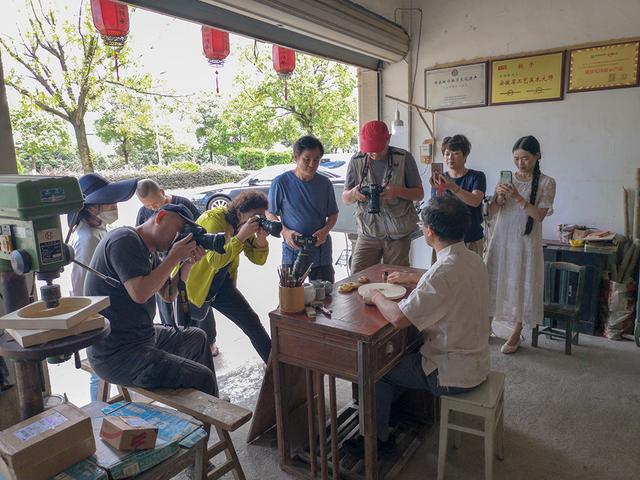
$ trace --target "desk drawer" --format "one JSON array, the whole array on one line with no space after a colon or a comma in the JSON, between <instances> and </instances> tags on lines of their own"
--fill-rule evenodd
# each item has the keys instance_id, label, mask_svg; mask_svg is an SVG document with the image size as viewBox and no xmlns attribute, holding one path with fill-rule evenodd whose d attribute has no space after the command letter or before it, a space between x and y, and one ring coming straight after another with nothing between
<instances>
[{"instance_id":1,"label":"desk drawer","mask_svg":"<svg viewBox=\"0 0 640 480\"><path fill-rule=\"evenodd\" d=\"M375 367L376 375L382 375L392 368L404 353L406 338L406 331L397 329L394 329L389 335L382 339L375 345L374 350Z\"/></svg>"}]
</instances>

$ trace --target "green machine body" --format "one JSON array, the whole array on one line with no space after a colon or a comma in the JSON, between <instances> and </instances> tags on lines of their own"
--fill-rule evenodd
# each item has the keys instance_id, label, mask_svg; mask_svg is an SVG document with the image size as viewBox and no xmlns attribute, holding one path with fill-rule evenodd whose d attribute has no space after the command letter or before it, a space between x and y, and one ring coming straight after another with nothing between
<instances>
[{"instance_id":1,"label":"green machine body","mask_svg":"<svg viewBox=\"0 0 640 480\"><path fill-rule=\"evenodd\" d=\"M83 196L77 179L69 176L40 176L0 175L0 270L21 273L32 271L55 274L71 261L68 250L65 246L60 221L60 215L79 211L83 205Z\"/></svg>"}]
</instances>

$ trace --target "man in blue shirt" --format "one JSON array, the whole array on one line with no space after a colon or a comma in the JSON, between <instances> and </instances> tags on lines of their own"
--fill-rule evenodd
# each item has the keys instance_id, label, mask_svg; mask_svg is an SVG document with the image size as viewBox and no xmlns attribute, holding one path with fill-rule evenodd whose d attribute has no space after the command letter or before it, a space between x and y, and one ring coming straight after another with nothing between
<instances>
[{"instance_id":1,"label":"man in blue shirt","mask_svg":"<svg viewBox=\"0 0 640 480\"><path fill-rule=\"evenodd\" d=\"M338 209L332 184L326 176L317 173L318 167L324 152L321 142L313 136L303 136L293 145L295 169L284 173L274 179L269 190L269 207L267 213L268 219L281 221L283 225L282 235L284 235L282 265L293 265L301 249L300 237L315 237L314 244L306 248L308 255L304 269L312 262L314 263L308 278L335 282L335 274L332 263L332 246L330 232L337 220Z\"/></svg>"}]
</instances>

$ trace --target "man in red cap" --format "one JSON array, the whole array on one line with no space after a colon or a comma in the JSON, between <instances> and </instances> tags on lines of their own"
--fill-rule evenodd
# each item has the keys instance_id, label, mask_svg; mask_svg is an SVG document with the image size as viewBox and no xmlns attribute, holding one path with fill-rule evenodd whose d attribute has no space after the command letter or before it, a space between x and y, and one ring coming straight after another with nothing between
<instances>
[{"instance_id":1,"label":"man in red cap","mask_svg":"<svg viewBox=\"0 0 640 480\"><path fill-rule=\"evenodd\" d=\"M370 121L363 126L360 136L360 152L354 155L349 163L343 199L345 205L357 202L356 211L356 220L358 227L358 237L351 261L351 271L355 273L379 263L408 266L411 241L410 234L415 230L418 217L413 202L422 200L424 193L416 162L410 152L396 147L388 146L391 136L385 123L381 121Z\"/></svg>"}]
</instances>

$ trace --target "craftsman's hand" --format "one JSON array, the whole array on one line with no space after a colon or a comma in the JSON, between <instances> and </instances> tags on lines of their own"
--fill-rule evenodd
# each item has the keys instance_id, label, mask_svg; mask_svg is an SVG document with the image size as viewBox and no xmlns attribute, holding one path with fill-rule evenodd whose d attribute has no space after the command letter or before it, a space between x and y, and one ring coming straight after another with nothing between
<instances>
[{"instance_id":1,"label":"craftsman's hand","mask_svg":"<svg viewBox=\"0 0 640 480\"><path fill-rule=\"evenodd\" d=\"M315 246L319 246L325 243L328 235L329 235L329 231L328 231L324 228L322 228L313 233L313 236L317 238L315 245Z\"/></svg>"},{"instance_id":2,"label":"craftsman's hand","mask_svg":"<svg viewBox=\"0 0 640 480\"><path fill-rule=\"evenodd\" d=\"M374 306L375 305L374 298L377 294L381 294L381 292L377 289L372 289L374 288L367 290L363 296L363 297L365 304Z\"/></svg>"},{"instance_id":3,"label":"craftsman's hand","mask_svg":"<svg viewBox=\"0 0 640 480\"><path fill-rule=\"evenodd\" d=\"M381 193L380 198L388 200L396 198L398 198L401 191L402 187L399 186L394 184L388 184Z\"/></svg>"},{"instance_id":4,"label":"craftsman's hand","mask_svg":"<svg viewBox=\"0 0 640 480\"><path fill-rule=\"evenodd\" d=\"M415 278L414 274L407 272L391 272L387 278L387 283L400 284L416 284L417 282Z\"/></svg>"},{"instance_id":5,"label":"craftsman's hand","mask_svg":"<svg viewBox=\"0 0 640 480\"><path fill-rule=\"evenodd\" d=\"M351 194L351 197L353 201L364 202L368 200L367 196L366 196L360 192L360 188L361 187L357 186L350 190Z\"/></svg>"},{"instance_id":6,"label":"craftsman's hand","mask_svg":"<svg viewBox=\"0 0 640 480\"><path fill-rule=\"evenodd\" d=\"M258 218L256 217L251 218L242 225L236 235L237 238L243 243L247 240L255 235L260 229L258 222Z\"/></svg>"},{"instance_id":7,"label":"craftsman's hand","mask_svg":"<svg viewBox=\"0 0 640 480\"><path fill-rule=\"evenodd\" d=\"M287 245L291 248L295 250L299 250L301 248L296 244L295 239L302 235L294 230L291 230L283 226L282 235Z\"/></svg>"},{"instance_id":8,"label":"craftsman's hand","mask_svg":"<svg viewBox=\"0 0 640 480\"><path fill-rule=\"evenodd\" d=\"M167 255L167 258L170 258L173 263L176 264L180 262L186 262L196 258L199 260L204 254L204 250L193 241L192 234L188 234L185 238L174 242Z\"/></svg>"}]
</instances>

